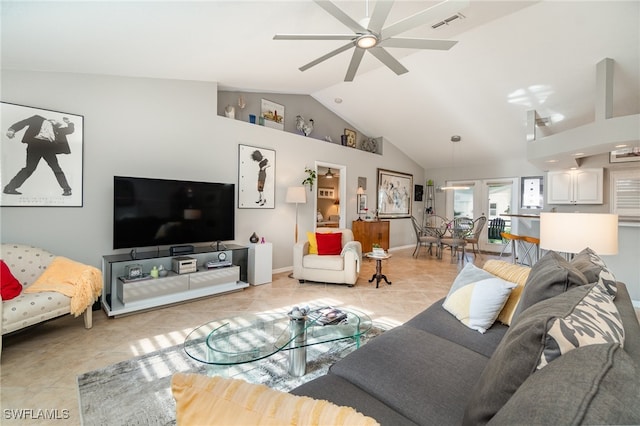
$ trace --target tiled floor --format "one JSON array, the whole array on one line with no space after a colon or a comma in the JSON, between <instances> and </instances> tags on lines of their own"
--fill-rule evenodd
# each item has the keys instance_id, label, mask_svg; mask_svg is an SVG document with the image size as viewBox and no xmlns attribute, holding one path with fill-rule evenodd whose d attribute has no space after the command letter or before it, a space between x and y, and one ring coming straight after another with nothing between
<instances>
[{"instance_id":1,"label":"tiled floor","mask_svg":"<svg viewBox=\"0 0 640 426\"><path fill-rule=\"evenodd\" d=\"M424 250L418 260L412 257L412 248L392 251L393 257L383 263L383 272L392 281L392 285L380 284L380 289L368 281L375 269L375 261L365 260L361 269L360 278L354 287L319 284L300 284L285 273L274 275L272 283L246 289L240 292L218 296L110 320L102 311L94 312L93 329L84 330L82 318L64 317L13 335L4 337L1 362L1 424L51 424L52 420L18 421L13 419L17 410L32 410L34 416L41 414L36 410L47 410L59 419L54 424L80 424L76 379L77 375L165 347L180 344L191 329L212 319L226 317L240 313L280 309L285 312L294 305L317 303L357 308L368 313L375 321L392 325L403 323L446 294L461 264L450 263L450 257L439 260L426 254ZM474 261L480 267L490 256L482 255Z\"/></svg>"}]
</instances>

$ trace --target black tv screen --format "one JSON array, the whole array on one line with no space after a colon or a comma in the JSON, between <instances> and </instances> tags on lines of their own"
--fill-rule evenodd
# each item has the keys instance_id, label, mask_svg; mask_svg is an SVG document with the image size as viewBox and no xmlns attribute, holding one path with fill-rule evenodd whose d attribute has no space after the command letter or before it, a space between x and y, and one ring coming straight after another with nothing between
<instances>
[{"instance_id":1,"label":"black tv screen","mask_svg":"<svg viewBox=\"0 0 640 426\"><path fill-rule=\"evenodd\" d=\"M209 242L234 240L235 218L234 184L201 182L114 176L114 210L113 243L114 249L167 245L176 245Z\"/></svg>"}]
</instances>

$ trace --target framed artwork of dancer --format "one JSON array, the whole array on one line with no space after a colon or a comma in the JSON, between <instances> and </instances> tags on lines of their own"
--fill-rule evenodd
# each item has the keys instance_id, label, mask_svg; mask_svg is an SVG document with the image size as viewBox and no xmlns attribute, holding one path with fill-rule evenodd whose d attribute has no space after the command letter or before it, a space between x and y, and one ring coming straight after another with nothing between
<instances>
[{"instance_id":1,"label":"framed artwork of dancer","mask_svg":"<svg viewBox=\"0 0 640 426\"><path fill-rule=\"evenodd\" d=\"M239 151L238 170L239 176L238 181L238 208L274 209L275 205L275 150L245 145L239 145Z\"/></svg>"},{"instance_id":2,"label":"framed artwork of dancer","mask_svg":"<svg viewBox=\"0 0 640 426\"><path fill-rule=\"evenodd\" d=\"M0 206L13 206L82 207L83 200L83 116L2 102L0 106L1 145L2 157L0 181L2 189Z\"/></svg>"},{"instance_id":3,"label":"framed artwork of dancer","mask_svg":"<svg viewBox=\"0 0 640 426\"><path fill-rule=\"evenodd\" d=\"M378 216L381 218L405 218L411 216L412 206L413 175L404 173L381 169L378 169L377 190L377 202Z\"/></svg>"}]
</instances>

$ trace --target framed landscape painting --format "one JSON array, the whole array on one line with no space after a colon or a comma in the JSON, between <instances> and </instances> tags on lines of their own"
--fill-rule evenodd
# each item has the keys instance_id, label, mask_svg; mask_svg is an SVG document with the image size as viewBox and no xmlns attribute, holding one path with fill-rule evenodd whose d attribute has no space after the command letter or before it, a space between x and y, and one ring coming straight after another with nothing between
<instances>
[{"instance_id":1,"label":"framed landscape painting","mask_svg":"<svg viewBox=\"0 0 640 426\"><path fill-rule=\"evenodd\" d=\"M81 207L83 203L83 116L74 114L2 102L0 106L1 152L0 182L2 189L0 201L2 206L12 206Z\"/></svg>"},{"instance_id":2,"label":"framed landscape painting","mask_svg":"<svg viewBox=\"0 0 640 426\"><path fill-rule=\"evenodd\" d=\"M405 218L411 216L412 203L413 175L404 173L381 169L377 169L378 173L377 184L377 206L379 218Z\"/></svg>"},{"instance_id":3,"label":"framed landscape painting","mask_svg":"<svg viewBox=\"0 0 640 426\"><path fill-rule=\"evenodd\" d=\"M239 175L238 190L238 208L271 209L275 208L275 150L264 148L245 145L239 145L239 150L238 171Z\"/></svg>"},{"instance_id":4,"label":"framed landscape painting","mask_svg":"<svg viewBox=\"0 0 640 426\"><path fill-rule=\"evenodd\" d=\"M285 110L284 106L268 100L262 98L261 103L261 116L264 120L264 126L280 130L284 130L284 118Z\"/></svg>"}]
</instances>

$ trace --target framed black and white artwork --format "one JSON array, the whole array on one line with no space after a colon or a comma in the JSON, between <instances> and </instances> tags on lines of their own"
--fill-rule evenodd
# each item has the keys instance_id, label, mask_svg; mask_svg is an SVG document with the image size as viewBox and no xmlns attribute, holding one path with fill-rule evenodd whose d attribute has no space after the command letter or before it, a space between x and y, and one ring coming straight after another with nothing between
<instances>
[{"instance_id":1,"label":"framed black and white artwork","mask_svg":"<svg viewBox=\"0 0 640 426\"><path fill-rule=\"evenodd\" d=\"M1 164L0 181L2 192L0 199L2 206L32 207L36 206L59 207L82 207L83 200L83 116L75 114L2 102L0 106L1 146Z\"/></svg>"},{"instance_id":2,"label":"framed black and white artwork","mask_svg":"<svg viewBox=\"0 0 640 426\"><path fill-rule=\"evenodd\" d=\"M412 203L413 175L404 173L381 169L377 169L378 173L377 186L377 206L379 218L405 218L411 216Z\"/></svg>"},{"instance_id":3,"label":"framed black and white artwork","mask_svg":"<svg viewBox=\"0 0 640 426\"><path fill-rule=\"evenodd\" d=\"M271 209L275 208L275 174L276 154L275 150L259 147L244 145L239 145L239 152L238 169L239 175L238 182L238 208Z\"/></svg>"}]
</instances>

